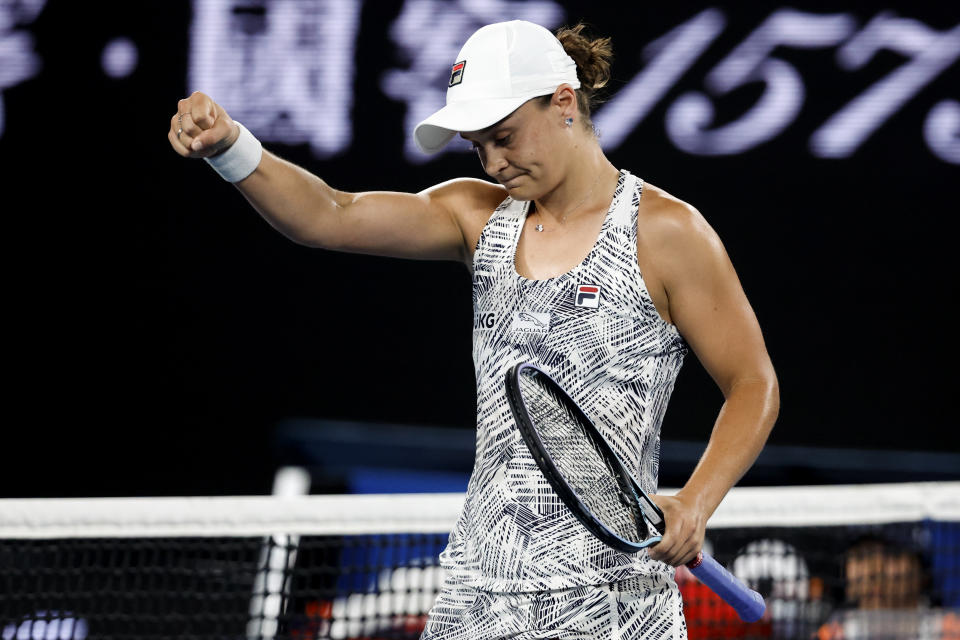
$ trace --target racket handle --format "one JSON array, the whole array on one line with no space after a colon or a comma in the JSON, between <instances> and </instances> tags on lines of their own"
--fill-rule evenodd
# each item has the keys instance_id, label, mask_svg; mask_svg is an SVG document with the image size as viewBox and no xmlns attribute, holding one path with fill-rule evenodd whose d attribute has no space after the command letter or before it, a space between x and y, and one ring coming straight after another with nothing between
<instances>
[{"instance_id":1,"label":"racket handle","mask_svg":"<svg viewBox=\"0 0 960 640\"><path fill-rule=\"evenodd\" d=\"M755 622L761 618L765 610L765 604L761 595L752 590L709 555L700 552L695 560L686 565L691 572L726 602L733 607L744 622Z\"/></svg>"}]
</instances>

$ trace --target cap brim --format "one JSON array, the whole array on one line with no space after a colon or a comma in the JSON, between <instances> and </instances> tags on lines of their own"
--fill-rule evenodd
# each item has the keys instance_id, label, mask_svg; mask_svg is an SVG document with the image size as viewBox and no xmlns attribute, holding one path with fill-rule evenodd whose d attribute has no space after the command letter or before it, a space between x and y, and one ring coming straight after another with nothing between
<instances>
[{"instance_id":1,"label":"cap brim","mask_svg":"<svg viewBox=\"0 0 960 640\"><path fill-rule=\"evenodd\" d=\"M426 154L434 153L445 147L457 133L484 129L502 120L527 101L529 97L510 97L468 101L449 104L436 112L418 124L414 131L414 140L417 147Z\"/></svg>"}]
</instances>

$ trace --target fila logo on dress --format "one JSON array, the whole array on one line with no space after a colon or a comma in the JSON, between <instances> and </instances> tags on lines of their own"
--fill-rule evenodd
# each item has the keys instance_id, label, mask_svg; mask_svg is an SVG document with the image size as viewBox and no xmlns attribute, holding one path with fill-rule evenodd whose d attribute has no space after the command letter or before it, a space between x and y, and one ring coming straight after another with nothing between
<instances>
[{"instance_id":1,"label":"fila logo on dress","mask_svg":"<svg viewBox=\"0 0 960 640\"><path fill-rule=\"evenodd\" d=\"M575 302L575 306L589 308L599 308L601 289L598 285L590 284L582 284L577 287Z\"/></svg>"}]
</instances>

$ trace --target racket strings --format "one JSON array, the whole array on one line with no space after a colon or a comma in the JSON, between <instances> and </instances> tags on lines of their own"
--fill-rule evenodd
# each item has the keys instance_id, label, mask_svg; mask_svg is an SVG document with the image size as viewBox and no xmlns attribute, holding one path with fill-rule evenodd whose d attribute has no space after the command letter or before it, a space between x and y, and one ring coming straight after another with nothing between
<instances>
[{"instance_id":1,"label":"racket strings","mask_svg":"<svg viewBox=\"0 0 960 640\"><path fill-rule=\"evenodd\" d=\"M637 542L650 536L631 487L621 486L619 465L607 457L592 433L583 423L567 399L555 391L552 384L538 375L519 375L521 392L529 416L545 450L557 468L561 476L596 519L621 538Z\"/></svg>"}]
</instances>

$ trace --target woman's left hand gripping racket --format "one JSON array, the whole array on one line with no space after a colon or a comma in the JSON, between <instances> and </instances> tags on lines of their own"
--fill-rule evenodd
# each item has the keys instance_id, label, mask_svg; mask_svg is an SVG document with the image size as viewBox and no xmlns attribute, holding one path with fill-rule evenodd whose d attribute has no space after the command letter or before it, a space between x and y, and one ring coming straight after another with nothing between
<instances>
[{"instance_id":1,"label":"woman's left hand gripping racket","mask_svg":"<svg viewBox=\"0 0 960 640\"><path fill-rule=\"evenodd\" d=\"M537 464L559 497L587 529L607 545L632 554L660 541L666 528L663 513L640 487L600 433L575 402L545 373L532 364L517 364L509 370L506 377L507 397L521 434ZM709 556L701 552L687 567L704 583L735 609L743 621L752 622L760 619L765 609L764 599Z\"/></svg>"}]
</instances>

